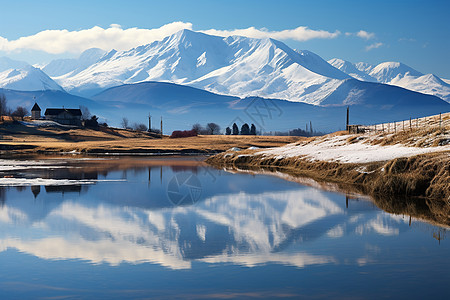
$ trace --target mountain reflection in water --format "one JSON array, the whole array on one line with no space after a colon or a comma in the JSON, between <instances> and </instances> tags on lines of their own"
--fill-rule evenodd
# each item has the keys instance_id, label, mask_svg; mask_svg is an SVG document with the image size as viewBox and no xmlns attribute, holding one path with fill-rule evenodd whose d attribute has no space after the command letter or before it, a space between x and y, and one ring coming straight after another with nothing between
<instances>
[{"instance_id":1,"label":"mountain reflection in water","mask_svg":"<svg viewBox=\"0 0 450 300\"><path fill-rule=\"evenodd\" d=\"M225 263L250 267L272 263L304 268L309 265L336 264L347 262L362 265L375 260L379 249L376 245L370 246L356 242L351 252L339 251L331 246L339 239L346 240L360 236L397 236L410 228L409 219L401 216L391 215L376 208L371 202L350 200L350 204L346 203L344 195L327 192L266 176L235 175L207 168L199 161L192 159L171 161L159 160L72 162L54 169L47 165L41 169L36 166L30 170L13 167L15 178L4 178L3 184L20 178L22 185L14 188L9 184L0 188L0 225L2 229L0 236L0 251L14 249L47 260L64 260L77 259L95 264L119 265L125 262L135 264L150 262L172 269L190 269L194 261L215 264ZM197 188L201 193L197 202L178 206L168 197L168 184L178 174L196 175L200 184ZM63 180L62 184L45 185L46 180ZM38 178L43 185L33 185ZM64 184L68 179L71 184Z\"/></svg>"}]
</instances>

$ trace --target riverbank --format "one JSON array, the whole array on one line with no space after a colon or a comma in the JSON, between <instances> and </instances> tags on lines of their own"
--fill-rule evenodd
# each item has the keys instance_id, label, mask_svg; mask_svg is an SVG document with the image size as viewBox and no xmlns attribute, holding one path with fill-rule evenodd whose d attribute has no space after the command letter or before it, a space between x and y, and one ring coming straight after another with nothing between
<instances>
[{"instance_id":1,"label":"riverbank","mask_svg":"<svg viewBox=\"0 0 450 300\"><path fill-rule=\"evenodd\" d=\"M77 154L110 155L132 154L141 155L176 154L180 155L187 154L212 154L221 152L233 147L245 148L254 147L264 148L275 147L298 141L299 137L277 136L236 136L214 135L202 135L194 137L172 139L167 136L160 137L159 135L146 132L104 127L93 129L56 125L52 124L39 126L25 122L17 122L13 124L3 124L0 128L0 154L5 155L30 154Z\"/></svg>"},{"instance_id":2,"label":"riverbank","mask_svg":"<svg viewBox=\"0 0 450 300\"><path fill-rule=\"evenodd\" d=\"M420 126L413 130L398 130L394 132L371 132L356 134L349 134L345 132L339 132L320 137L312 138L276 148L236 151L231 150L208 158L206 162L218 168L239 169L260 168L273 169L297 176L309 177L319 181L325 181L340 184L351 185L359 192L377 197L419 197L443 200L447 207L446 216L449 220L450 194L450 125L450 115L446 114L443 119L439 119L439 126Z\"/></svg>"}]
</instances>

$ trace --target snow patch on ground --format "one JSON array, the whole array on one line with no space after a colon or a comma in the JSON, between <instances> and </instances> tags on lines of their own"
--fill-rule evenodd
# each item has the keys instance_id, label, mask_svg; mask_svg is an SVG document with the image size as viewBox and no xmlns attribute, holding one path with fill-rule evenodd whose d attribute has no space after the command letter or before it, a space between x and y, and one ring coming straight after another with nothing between
<instances>
[{"instance_id":1,"label":"snow patch on ground","mask_svg":"<svg viewBox=\"0 0 450 300\"><path fill-rule=\"evenodd\" d=\"M64 125L53 121L47 120L34 120L32 121L22 121L18 122L26 126L37 127L64 127L71 128L76 126Z\"/></svg>"},{"instance_id":2,"label":"snow patch on ground","mask_svg":"<svg viewBox=\"0 0 450 300\"><path fill-rule=\"evenodd\" d=\"M0 186L55 186L78 185L85 184L94 184L100 182L121 182L127 180L81 180L59 179L55 179L33 178L0 178Z\"/></svg>"},{"instance_id":3,"label":"snow patch on ground","mask_svg":"<svg viewBox=\"0 0 450 300\"><path fill-rule=\"evenodd\" d=\"M450 151L450 145L435 147L420 148L416 147L408 147L401 145L391 145L387 146L371 145L360 140L358 142L349 144L347 141L349 135L329 137L310 142L305 142L298 144L291 144L284 146L256 152L255 153L280 159L284 158L301 157L310 161L325 161L345 163L368 163L380 161L386 161L401 157L407 157L427 153L442 151Z\"/></svg>"},{"instance_id":4,"label":"snow patch on ground","mask_svg":"<svg viewBox=\"0 0 450 300\"><path fill-rule=\"evenodd\" d=\"M0 171L13 171L27 169L45 169L64 168L64 162L47 161L37 160L10 160L0 159Z\"/></svg>"}]
</instances>

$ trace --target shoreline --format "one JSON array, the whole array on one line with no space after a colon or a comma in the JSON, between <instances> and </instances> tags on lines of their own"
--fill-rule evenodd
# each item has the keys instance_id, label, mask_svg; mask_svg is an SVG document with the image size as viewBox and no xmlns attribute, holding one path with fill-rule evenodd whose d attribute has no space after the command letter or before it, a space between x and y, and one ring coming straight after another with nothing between
<instances>
[{"instance_id":1,"label":"shoreline","mask_svg":"<svg viewBox=\"0 0 450 300\"><path fill-rule=\"evenodd\" d=\"M450 169L450 151L428 153L407 157L401 157L386 161L378 161L366 163L347 163L324 161L313 161L300 157L278 158L258 153L258 151L242 153L232 153L228 151L208 158L205 162L217 168L243 169L256 167L263 168L277 168L288 174L312 178L312 179L340 184L352 184L365 194L391 196L412 196L428 198L438 198L448 200L450 205Z\"/></svg>"},{"instance_id":2,"label":"shoreline","mask_svg":"<svg viewBox=\"0 0 450 300\"><path fill-rule=\"evenodd\" d=\"M205 162L216 168L232 170L266 170L278 172L297 177L306 177L324 184L328 183L340 186L357 193L370 196L379 207L389 211L398 206L404 211L409 211L414 206L428 206L440 223L450 226L450 146L449 125L444 127L424 128L423 129L392 132L375 132L352 134L345 132L338 132L324 136L311 138L283 146L265 149L234 151L230 150L207 158ZM405 201L400 199L406 199L407 205L402 207Z\"/></svg>"},{"instance_id":3,"label":"shoreline","mask_svg":"<svg viewBox=\"0 0 450 300\"><path fill-rule=\"evenodd\" d=\"M305 177L289 173L284 170L277 167L250 167L243 169L235 167L230 169L222 168L225 172L236 173L242 173L254 175L265 175L272 176L307 186L345 195L347 207L353 200L358 201L362 200L371 202L384 211L397 215L410 216L410 223L412 218L427 222L431 224L449 229L450 227L450 207L446 202L439 199L429 199L422 197L391 197L372 195L367 195L355 185L344 183L339 183L321 180L317 180L310 177Z\"/></svg>"}]
</instances>

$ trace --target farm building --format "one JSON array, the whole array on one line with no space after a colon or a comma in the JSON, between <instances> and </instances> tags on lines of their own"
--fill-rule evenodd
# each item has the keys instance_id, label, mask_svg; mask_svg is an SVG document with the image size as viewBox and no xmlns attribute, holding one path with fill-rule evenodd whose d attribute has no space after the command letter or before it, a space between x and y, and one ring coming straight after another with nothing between
<instances>
[{"instance_id":1,"label":"farm building","mask_svg":"<svg viewBox=\"0 0 450 300\"><path fill-rule=\"evenodd\" d=\"M81 126L81 119L82 113L80 109L55 108L48 108L45 112L45 117L47 120L51 120L65 125L72 125Z\"/></svg>"},{"instance_id":2,"label":"farm building","mask_svg":"<svg viewBox=\"0 0 450 300\"><path fill-rule=\"evenodd\" d=\"M36 102L31 110L31 115L32 119L33 119L37 120L41 118L41 110L38 104Z\"/></svg>"}]
</instances>

